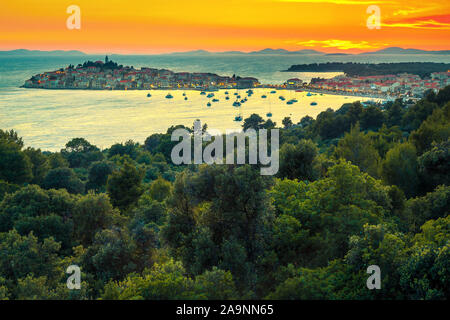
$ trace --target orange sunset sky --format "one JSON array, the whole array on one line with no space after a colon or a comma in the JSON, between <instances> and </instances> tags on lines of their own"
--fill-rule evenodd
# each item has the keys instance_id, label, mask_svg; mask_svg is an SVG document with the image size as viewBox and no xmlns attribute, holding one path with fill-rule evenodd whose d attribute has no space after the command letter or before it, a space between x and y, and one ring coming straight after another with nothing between
<instances>
[{"instance_id":1,"label":"orange sunset sky","mask_svg":"<svg viewBox=\"0 0 450 320\"><path fill-rule=\"evenodd\" d=\"M371 51L390 46L431 50L450 50L450 0L371 1L361 0L192 0L70 0L16 0L0 2L0 51L20 48L46 50L79 50L89 53L157 53L203 49L211 51L225 51L232 50L249 51L267 48L282 48L290 50L313 49L329 52L354 52ZM81 30L70 30L65 26L68 15L65 11L69 5L78 5L81 10ZM381 29L369 30L365 24L368 17L366 10L369 5L378 5L381 11Z\"/></svg>"}]
</instances>

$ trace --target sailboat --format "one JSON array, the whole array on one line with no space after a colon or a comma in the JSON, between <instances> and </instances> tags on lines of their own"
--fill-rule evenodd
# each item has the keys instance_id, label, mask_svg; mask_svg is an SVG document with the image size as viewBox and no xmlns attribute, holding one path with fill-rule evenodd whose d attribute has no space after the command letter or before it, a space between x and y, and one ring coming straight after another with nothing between
<instances>
[{"instance_id":1,"label":"sailboat","mask_svg":"<svg viewBox=\"0 0 450 320\"><path fill-rule=\"evenodd\" d=\"M239 114L235 116L234 121L238 122L242 121L242 118L241 111L239 111ZM236 106L240 107L240 103L237 101L235 101L239 104Z\"/></svg>"},{"instance_id":2,"label":"sailboat","mask_svg":"<svg viewBox=\"0 0 450 320\"><path fill-rule=\"evenodd\" d=\"M236 100L233 104L233 106L238 107L238 108L241 107L241 102L244 103L242 102L244 101L239 102L239 99L241 99L239 92L239 89L236 89L235 96L236 94ZM242 118L241 111L239 111L239 114L234 117L234 121L238 122L242 121Z\"/></svg>"},{"instance_id":3,"label":"sailboat","mask_svg":"<svg viewBox=\"0 0 450 320\"><path fill-rule=\"evenodd\" d=\"M272 116L271 107L271 99L269 96L269 112L265 115L269 118L273 117Z\"/></svg>"},{"instance_id":4,"label":"sailboat","mask_svg":"<svg viewBox=\"0 0 450 320\"><path fill-rule=\"evenodd\" d=\"M235 107L239 107L241 106L241 102L239 101L241 98L239 91L240 90L236 88L236 92L234 92L234 94L236 97L236 101L233 102L233 106Z\"/></svg>"}]
</instances>

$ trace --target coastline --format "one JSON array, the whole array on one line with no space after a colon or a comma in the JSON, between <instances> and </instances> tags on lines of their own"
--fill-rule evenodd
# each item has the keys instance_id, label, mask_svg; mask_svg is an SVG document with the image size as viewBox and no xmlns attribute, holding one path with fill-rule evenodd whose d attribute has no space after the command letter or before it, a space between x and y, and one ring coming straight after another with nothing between
<instances>
[{"instance_id":1,"label":"coastline","mask_svg":"<svg viewBox=\"0 0 450 320\"><path fill-rule=\"evenodd\" d=\"M309 91L309 92L325 94L330 95L344 96L355 97L368 98L375 99L388 100L397 98L398 97L387 96L372 94L357 93L349 92L344 92L332 91L323 89L311 88L305 88L305 91Z\"/></svg>"}]
</instances>

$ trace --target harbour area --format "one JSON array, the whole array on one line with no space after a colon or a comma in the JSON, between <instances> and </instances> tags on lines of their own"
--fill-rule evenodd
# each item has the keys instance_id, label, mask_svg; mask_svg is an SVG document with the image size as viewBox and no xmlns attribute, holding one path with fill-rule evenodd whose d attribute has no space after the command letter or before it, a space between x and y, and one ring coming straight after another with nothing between
<instances>
[{"instance_id":1,"label":"harbour area","mask_svg":"<svg viewBox=\"0 0 450 320\"><path fill-rule=\"evenodd\" d=\"M225 76L213 73L191 72L176 72L166 69L143 67L136 69L132 66L124 66L112 61L106 56L104 61L88 61L76 66L72 65L52 71L35 74L21 86L24 88L85 90L193 90L209 92L235 89L239 90L253 88L273 90L285 90L304 91L321 94L365 97L378 100L391 100L400 99L415 101L423 97L424 93L430 90L436 92L450 83L450 71L431 73L429 77L423 79L417 75L405 73L393 75L359 76L348 76L342 73L327 79L316 77L307 82L300 78L292 78L280 83L274 84L262 83L255 77L235 75Z\"/></svg>"}]
</instances>

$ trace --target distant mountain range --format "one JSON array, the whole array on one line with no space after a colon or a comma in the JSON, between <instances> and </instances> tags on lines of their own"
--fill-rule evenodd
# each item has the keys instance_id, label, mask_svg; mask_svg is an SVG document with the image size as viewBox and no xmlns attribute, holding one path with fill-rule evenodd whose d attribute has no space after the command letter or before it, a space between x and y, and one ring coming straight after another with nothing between
<instances>
[{"instance_id":1,"label":"distant mountain range","mask_svg":"<svg viewBox=\"0 0 450 320\"><path fill-rule=\"evenodd\" d=\"M38 50L16 49L17 50L4 51L0 51L0 56L79 56L86 55L86 54L80 51L75 50L63 51L65 50L44 51Z\"/></svg>"},{"instance_id":2,"label":"distant mountain range","mask_svg":"<svg viewBox=\"0 0 450 320\"><path fill-rule=\"evenodd\" d=\"M398 47L389 47L387 48L372 52L368 52L362 53L360 54L450 54L450 50L445 50L431 51L416 49L411 48L405 49Z\"/></svg>"},{"instance_id":3,"label":"distant mountain range","mask_svg":"<svg viewBox=\"0 0 450 320\"><path fill-rule=\"evenodd\" d=\"M168 53L171 55L223 55L227 54L244 55L294 55L313 54L335 56L351 55L353 54L340 52L336 53L328 53L310 49L306 49L294 51L290 51L285 49L275 49L267 48L262 50L249 52L235 51L211 52L204 50L198 50L192 51ZM16 49L18 50L0 51L0 57L5 56L83 56L88 54L77 50L63 51L65 50L43 51L38 50ZM431 51L409 48L406 49L398 47L390 47L376 51L359 53L359 55L372 55L395 54L432 54L445 55L450 54L450 50L445 50ZM119 54L114 54L115 56Z\"/></svg>"},{"instance_id":4,"label":"distant mountain range","mask_svg":"<svg viewBox=\"0 0 450 320\"><path fill-rule=\"evenodd\" d=\"M262 49L264 50L250 52L249 54L324 54L324 52L322 52L315 50L310 49L306 49L295 51L290 51L283 49L272 49L268 48L266 49Z\"/></svg>"},{"instance_id":5,"label":"distant mountain range","mask_svg":"<svg viewBox=\"0 0 450 320\"><path fill-rule=\"evenodd\" d=\"M284 49L275 49L267 48L262 50L249 52L235 51L213 52L208 51L204 50L197 50L193 51L181 52L169 53L175 55L204 55L225 54L240 54L245 55L250 54L254 55L255 54L324 54L324 53L316 50L306 49L295 51L291 51Z\"/></svg>"}]
</instances>

